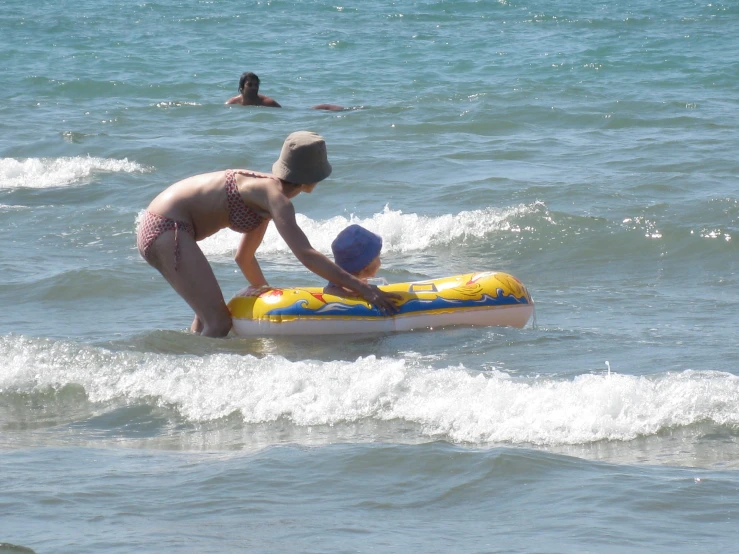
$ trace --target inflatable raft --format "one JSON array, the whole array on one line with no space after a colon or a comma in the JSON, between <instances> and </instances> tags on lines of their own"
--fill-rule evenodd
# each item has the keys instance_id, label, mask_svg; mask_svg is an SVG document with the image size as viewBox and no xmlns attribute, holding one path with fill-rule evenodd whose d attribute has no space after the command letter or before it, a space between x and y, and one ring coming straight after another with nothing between
<instances>
[{"instance_id":1,"label":"inflatable raft","mask_svg":"<svg viewBox=\"0 0 739 554\"><path fill-rule=\"evenodd\" d=\"M243 291L230 300L228 304L233 320L233 331L238 336L348 334L363 333L380 333L458 325L502 326L524 327L534 311L534 303L525 286L513 276L499 272L481 272L417 282L393 284L379 287L385 291L396 293L402 298L397 315L385 315L360 298L335 296L318 287L272 288L249 294Z\"/></svg>"}]
</instances>

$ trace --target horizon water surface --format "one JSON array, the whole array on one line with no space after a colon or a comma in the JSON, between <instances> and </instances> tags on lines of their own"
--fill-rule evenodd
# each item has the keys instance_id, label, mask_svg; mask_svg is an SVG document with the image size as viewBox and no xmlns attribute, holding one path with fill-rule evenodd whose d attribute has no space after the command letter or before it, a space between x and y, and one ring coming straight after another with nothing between
<instances>
[{"instance_id":1,"label":"horizon water surface","mask_svg":"<svg viewBox=\"0 0 739 554\"><path fill-rule=\"evenodd\" d=\"M115 0L29 3L8 0L0 7L2 87L0 107L0 449L0 553L245 552L712 552L737 552L739 506L738 161L739 5L729 2L664 1L381 1L340 5L316 1L161 0L131 4ZM311 193L294 199L299 223L315 248L328 255L333 237L349 223L359 223L384 237L382 277L396 283L492 269L513 274L525 284L536 302L536 314L524 329L460 327L384 335L207 339L189 334L190 309L135 250L135 220L159 190L189 175L233 167L268 171L286 135L302 128L324 135L334 173ZM272 285L321 285L270 227L257 256ZM228 299L246 284L232 259L239 236L227 229L201 242ZM260 75L261 92L277 100L283 109L226 106L245 70ZM311 110L319 103L341 104L344 112Z\"/></svg>"}]
</instances>

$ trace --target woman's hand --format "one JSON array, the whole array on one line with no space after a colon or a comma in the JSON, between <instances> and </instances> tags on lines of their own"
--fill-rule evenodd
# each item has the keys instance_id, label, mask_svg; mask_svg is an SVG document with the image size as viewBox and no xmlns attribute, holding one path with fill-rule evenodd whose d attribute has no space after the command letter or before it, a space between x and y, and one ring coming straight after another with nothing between
<instances>
[{"instance_id":1,"label":"woman's hand","mask_svg":"<svg viewBox=\"0 0 739 554\"><path fill-rule=\"evenodd\" d=\"M259 297L263 293L273 289L268 285L261 285L255 286L253 285L246 288L240 290L234 295L240 297L248 297L252 296L255 297Z\"/></svg>"},{"instance_id":2,"label":"woman's hand","mask_svg":"<svg viewBox=\"0 0 739 554\"><path fill-rule=\"evenodd\" d=\"M391 293L383 291L374 285L368 285L361 291L361 295L364 300L373 305L381 312L386 315L392 315L398 313L398 308L395 303L401 301L401 296L395 293Z\"/></svg>"},{"instance_id":3,"label":"woman's hand","mask_svg":"<svg viewBox=\"0 0 739 554\"><path fill-rule=\"evenodd\" d=\"M252 285L247 288L242 296L254 296L258 297L263 293L273 289L268 285L260 285L256 286Z\"/></svg>"}]
</instances>

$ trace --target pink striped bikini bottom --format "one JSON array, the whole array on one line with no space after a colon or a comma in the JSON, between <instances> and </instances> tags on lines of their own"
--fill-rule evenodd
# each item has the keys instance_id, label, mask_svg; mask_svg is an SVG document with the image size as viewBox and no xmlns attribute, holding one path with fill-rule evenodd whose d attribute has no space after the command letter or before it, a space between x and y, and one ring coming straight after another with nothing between
<instances>
[{"instance_id":1,"label":"pink striped bikini bottom","mask_svg":"<svg viewBox=\"0 0 739 554\"><path fill-rule=\"evenodd\" d=\"M146 210L139 224L137 232L137 246L140 253L147 262L151 263L149 256L151 253L151 247L155 240L164 233L171 230L175 230L175 271L177 268L177 264L180 258L180 251L178 241L178 231L181 230L189 234L195 239L195 230L193 225L187 222L174 220Z\"/></svg>"}]
</instances>

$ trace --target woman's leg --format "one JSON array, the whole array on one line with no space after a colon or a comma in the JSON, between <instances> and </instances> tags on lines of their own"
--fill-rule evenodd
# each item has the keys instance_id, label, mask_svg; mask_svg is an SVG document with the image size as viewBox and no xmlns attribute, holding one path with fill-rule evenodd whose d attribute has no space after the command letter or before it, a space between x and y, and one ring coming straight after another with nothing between
<instances>
[{"instance_id":1,"label":"woman's leg","mask_svg":"<svg viewBox=\"0 0 739 554\"><path fill-rule=\"evenodd\" d=\"M150 262L164 277L181 297L190 305L196 315L191 328L197 333L199 329L202 336L221 337L228 335L232 325L232 320L221 290L210 264L192 236L181 229L177 233L177 242L180 254L179 259L175 262L175 231L168 231L159 236L151 246Z\"/></svg>"}]
</instances>

